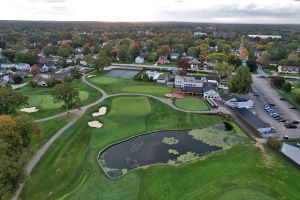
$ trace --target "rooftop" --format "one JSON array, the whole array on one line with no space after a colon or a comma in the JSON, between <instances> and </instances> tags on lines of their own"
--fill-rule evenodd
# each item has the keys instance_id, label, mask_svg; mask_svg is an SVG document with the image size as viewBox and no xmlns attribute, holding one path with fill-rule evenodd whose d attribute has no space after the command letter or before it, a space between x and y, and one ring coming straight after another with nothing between
<instances>
[{"instance_id":1,"label":"rooftop","mask_svg":"<svg viewBox=\"0 0 300 200\"><path fill-rule=\"evenodd\" d=\"M263 121L258 117L255 115L249 110L245 108L235 108L235 109L239 114L242 118L250 124L257 129L262 128L269 128L270 126L271 125Z\"/></svg>"}]
</instances>

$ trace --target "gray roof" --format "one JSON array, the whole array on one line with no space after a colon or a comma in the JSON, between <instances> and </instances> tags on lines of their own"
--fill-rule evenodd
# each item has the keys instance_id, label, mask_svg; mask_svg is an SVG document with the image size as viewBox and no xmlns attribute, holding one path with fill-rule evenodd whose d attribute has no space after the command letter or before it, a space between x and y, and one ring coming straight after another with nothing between
<instances>
[{"instance_id":1,"label":"gray roof","mask_svg":"<svg viewBox=\"0 0 300 200\"><path fill-rule=\"evenodd\" d=\"M235 98L237 102L245 102L251 99L249 97L248 95L231 94L230 95L226 94L222 96L222 99L226 101L230 100Z\"/></svg>"},{"instance_id":2,"label":"gray roof","mask_svg":"<svg viewBox=\"0 0 300 200\"><path fill-rule=\"evenodd\" d=\"M201 87L192 87L186 86L183 88L183 92L191 93L202 94L203 92L203 88Z\"/></svg>"},{"instance_id":3,"label":"gray roof","mask_svg":"<svg viewBox=\"0 0 300 200\"><path fill-rule=\"evenodd\" d=\"M252 112L245 108L235 108L235 109L242 118L253 127L257 129L262 128L270 128L270 124L267 123L263 121L257 116L252 113Z\"/></svg>"},{"instance_id":4,"label":"gray roof","mask_svg":"<svg viewBox=\"0 0 300 200\"><path fill-rule=\"evenodd\" d=\"M218 87L217 83L204 82L203 85L203 91L206 92L212 90L217 91L217 87Z\"/></svg>"}]
</instances>

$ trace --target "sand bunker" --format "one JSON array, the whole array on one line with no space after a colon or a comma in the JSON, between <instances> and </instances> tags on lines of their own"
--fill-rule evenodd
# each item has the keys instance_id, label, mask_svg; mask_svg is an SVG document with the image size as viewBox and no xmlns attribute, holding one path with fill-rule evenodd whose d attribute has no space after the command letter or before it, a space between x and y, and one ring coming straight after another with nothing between
<instances>
[{"instance_id":1,"label":"sand bunker","mask_svg":"<svg viewBox=\"0 0 300 200\"><path fill-rule=\"evenodd\" d=\"M92 121L87 123L89 124L88 125L93 128L101 128L102 126L102 124L98 121Z\"/></svg>"},{"instance_id":2,"label":"sand bunker","mask_svg":"<svg viewBox=\"0 0 300 200\"><path fill-rule=\"evenodd\" d=\"M102 116L106 114L107 110L107 108L105 107L101 107L98 112L93 113L92 115L93 117Z\"/></svg>"},{"instance_id":3,"label":"sand bunker","mask_svg":"<svg viewBox=\"0 0 300 200\"><path fill-rule=\"evenodd\" d=\"M173 96L172 94L165 94L165 97L170 98L174 97Z\"/></svg>"},{"instance_id":4,"label":"sand bunker","mask_svg":"<svg viewBox=\"0 0 300 200\"><path fill-rule=\"evenodd\" d=\"M39 111L40 110L35 107L31 107L29 108L24 108L20 110L21 112L32 113Z\"/></svg>"},{"instance_id":5,"label":"sand bunker","mask_svg":"<svg viewBox=\"0 0 300 200\"><path fill-rule=\"evenodd\" d=\"M87 78L90 78L95 76L97 75L88 75Z\"/></svg>"}]
</instances>

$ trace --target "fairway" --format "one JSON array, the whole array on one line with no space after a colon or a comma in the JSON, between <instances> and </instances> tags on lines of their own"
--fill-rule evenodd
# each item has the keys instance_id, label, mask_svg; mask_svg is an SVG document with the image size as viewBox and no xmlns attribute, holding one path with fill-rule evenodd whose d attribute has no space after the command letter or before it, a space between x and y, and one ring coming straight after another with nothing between
<instances>
[{"instance_id":1,"label":"fairway","mask_svg":"<svg viewBox=\"0 0 300 200\"><path fill-rule=\"evenodd\" d=\"M186 97L188 98L176 99L175 100L175 105L180 108L188 110L203 111L211 110L210 109L208 105L204 99L201 99L193 97Z\"/></svg>"},{"instance_id":2,"label":"fairway","mask_svg":"<svg viewBox=\"0 0 300 200\"><path fill-rule=\"evenodd\" d=\"M168 93L172 93L174 89L163 84L161 84L154 82L148 82L138 81L130 79L116 78L107 77L100 72L96 72L93 77L89 78L88 81L102 89L109 94L124 93L136 93L149 94L154 95L160 97L164 97L164 95Z\"/></svg>"},{"instance_id":3,"label":"fairway","mask_svg":"<svg viewBox=\"0 0 300 200\"><path fill-rule=\"evenodd\" d=\"M217 116L179 112L153 99L141 97L116 97L105 100L102 104L89 109L86 114L53 143L33 171L27 182L21 195L21 199L25 200L38 199L86 199L93 200L102 199L106 200L119 199L133 200L146 199L160 199L165 200L184 199L250 199L256 196L265 199L297 199L300 195L300 175L298 170L268 149L267 153L271 158L271 162L267 163L259 149L247 141L231 148L209 156L205 159L200 159L177 166L165 165L157 165L142 169L133 170L120 179L115 180L109 179L99 165L97 159L99 152L109 145L142 133L158 130L176 130L202 128L217 124L227 119ZM94 118L91 114L101 106L105 106L109 109L107 115ZM88 127L87 122L96 119L103 123L102 129L93 129Z\"/></svg>"},{"instance_id":4,"label":"fairway","mask_svg":"<svg viewBox=\"0 0 300 200\"><path fill-rule=\"evenodd\" d=\"M38 112L29 114L35 118L41 118L64 112L65 110L62 103L54 103L51 94L53 88L44 88L38 87L40 88L23 87L18 90L19 92L28 97L28 105L24 106L26 107L38 107L36 108L40 110ZM100 95L97 91L83 83L79 80L73 80L70 84L72 85L71 86L79 91L80 98L82 102L82 105L85 105L95 101L99 98L100 98L101 93Z\"/></svg>"}]
</instances>

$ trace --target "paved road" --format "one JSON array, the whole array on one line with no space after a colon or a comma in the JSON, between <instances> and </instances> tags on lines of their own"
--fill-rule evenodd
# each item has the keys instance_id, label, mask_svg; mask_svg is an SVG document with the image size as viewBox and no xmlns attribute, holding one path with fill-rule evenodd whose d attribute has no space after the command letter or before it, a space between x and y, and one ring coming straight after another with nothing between
<instances>
[{"instance_id":1,"label":"paved road","mask_svg":"<svg viewBox=\"0 0 300 200\"><path fill-rule=\"evenodd\" d=\"M277 91L272 88L266 79L262 78L257 78L261 75L266 75L259 68L259 74L252 75L253 81L253 90L261 95L258 97L251 96L254 101L255 108L254 109L261 119L271 124L271 126L275 128L277 132L275 135L281 137L281 138L287 135L291 138L300 138L300 126L296 129L286 129L283 124L272 118L265 112L264 107L270 103L275 104L276 109L278 110L280 115L286 119L295 120L300 120L300 113L297 109L296 111L288 108L293 107L289 102L280 100L281 96L279 95Z\"/></svg>"}]
</instances>

